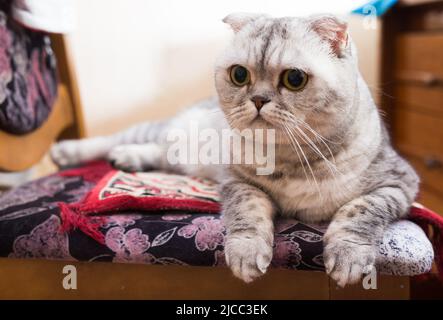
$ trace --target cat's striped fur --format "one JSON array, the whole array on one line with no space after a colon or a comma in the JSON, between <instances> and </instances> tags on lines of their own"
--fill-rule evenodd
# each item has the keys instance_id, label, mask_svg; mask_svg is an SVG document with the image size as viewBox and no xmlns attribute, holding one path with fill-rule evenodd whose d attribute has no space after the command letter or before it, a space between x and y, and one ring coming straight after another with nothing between
<instances>
[{"instance_id":1,"label":"cat's striped fur","mask_svg":"<svg viewBox=\"0 0 443 320\"><path fill-rule=\"evenodd\" d=\"M233 41L217 61L215 75L218 98L200 104L167 121L143 124L112 136L62 142L51 149L54 160L63 166L106 157L119 167L131 170L156 168L215 178L220 181L223 200L223 215L227 232L225 247L226 260L235 275L246 281L250 281L266 272L272 258L273 234L273 218L277 213L309 222L332 220L324 238L324 261L328 274L341 285L355 282L374 264L377 246L387 225L406 214L416 195L419 181L413 169L392 149L386 130L366 85L359 73L355 49L346 32L346 24L331 16L275 19L261 15L235 14L224 18L236 33ZM203 128L271 128L277 131L276 166L272 175L258 176L253 165L232 165L226 168L220 166L186 165L172 166L166 161L165 152L168 146L165 137L170 128L185 128L190 120L199 121ZM281 71L291 68L303 69L310 77L305 89L298 92L290 92L279 86ZM251 84L240 89L229 80L229 67L238 64L248 67L251 74ZM270 101L259 112L250 100L256 94L268 97Z\"/></svg>"}]
</instances>

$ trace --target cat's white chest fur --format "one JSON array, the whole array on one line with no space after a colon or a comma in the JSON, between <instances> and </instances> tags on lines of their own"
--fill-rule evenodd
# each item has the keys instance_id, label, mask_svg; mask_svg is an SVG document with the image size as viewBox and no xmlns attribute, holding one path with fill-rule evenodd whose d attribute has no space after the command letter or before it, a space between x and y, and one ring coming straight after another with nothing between
<instances>
[{"instance_id":1,"label":"cat's white chest fur","mask_svg":"<svg viewBox=\"0 0 443 320\"><path fill-rule=\"evenodd\" d=\"M277 203L283 215L294 216L304 221L313 222L325 220L329 220L335 213L337 209L354 197L358 190L358 181L353 173L348 173L350 174L315 182L302 179L294 179L282 183L281 188L274 189L274 199Z\"/></svg>"}]
</instances>

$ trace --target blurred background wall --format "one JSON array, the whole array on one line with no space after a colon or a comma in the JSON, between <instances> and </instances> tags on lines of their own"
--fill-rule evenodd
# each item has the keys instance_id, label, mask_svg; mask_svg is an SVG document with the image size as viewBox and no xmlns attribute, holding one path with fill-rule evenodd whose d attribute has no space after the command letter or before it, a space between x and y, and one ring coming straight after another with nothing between
<instances>
[{"instance_id":1,"label":"blurred background wall","mask_svg":"<svg viewBox=\"0 0 443 320\"><path fill-rule=\"evenodd\" d=\"M237 11L250 12L262 12L277 16L301 16L316 13L332 13L344 15L367 1L351 0L330 1L324 0L296 1L290 0L225 0L221 1L183 0L149 1L145 0L76 0L78 21L76 30L69 36L76 66L88 133L94 135L110 133L143 120L165 117L174 113L177 109L214 94L213 77L213 64L216 56L231 35L231 30L220 20L228 14ZM351 34L360 52L360 65L364 76L371 87L377 92L379 28L368 27L359 16L348 17Z\"/></svg>"}]
</instances>

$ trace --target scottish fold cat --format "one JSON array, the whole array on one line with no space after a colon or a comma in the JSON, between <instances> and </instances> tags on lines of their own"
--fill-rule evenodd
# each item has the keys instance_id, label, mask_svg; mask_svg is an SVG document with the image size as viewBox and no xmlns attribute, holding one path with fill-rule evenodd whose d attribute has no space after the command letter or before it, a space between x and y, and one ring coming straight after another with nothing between
<instances>
[{"instance_id":1,"label":"scottish fold cat","mask_svg":"<svg viewBox=\"0 0 443 320\"><path fill-rule=\"evenodd\" d=\"M387 225L406 215L417 193L419 180L411 166L393 150L386 130L366 84L359 72L356 49L347 31L347 24L335 16L324 15L301 18L274 18L264 15L239 13L227 16L224 20L233 30L233 38L215 62L215 80L217 97L187 109L173 118L164 121L144 123L110 136L96 137L78 141L65 141L55 145L51 151L54 161L60 165L75 165L92 159L107 158L117 167L127 170L160 169L213 178L219 181L222 198L222 213L227 232L225 246L226 261L235 276L249 282L265 273L272 259L274 230L273 219L277 214L296 218L305 222L331 221L324 237L324 263L328 274L341 286L356 282L374 265L378 244ZM271 174L258 175L255 164L216 165L212 164L171 164L167 156L171 143L167 138L172 129L188 130L190 121L197 121L202 129L230 130L259 129L274 130L275 166Z\"/></svg>"}]
</instances>

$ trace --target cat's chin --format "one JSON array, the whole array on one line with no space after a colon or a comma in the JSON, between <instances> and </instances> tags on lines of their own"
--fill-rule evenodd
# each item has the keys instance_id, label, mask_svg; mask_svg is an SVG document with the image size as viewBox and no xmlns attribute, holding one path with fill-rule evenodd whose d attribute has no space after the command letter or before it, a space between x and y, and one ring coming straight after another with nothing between
<instances>
[{"instance_id":1,"label":"cat's chin","mask_svg":"<svg viewBox=\"0 0 443 320\"><path fill-rule=\"evenodd\" d=\"M250 122L252 124L250 125L259 126L265 127L263 126L269 126L270 123L263 118L262 116L258 115Z\"/></svg>"},{"instance_id":2,"label":"cat's chin","mask_svg":"<svg viewBox=\"0 0 443 320\"><path fill-rule=\"evenodd\" d=\"M234 128L231 126L232 129L236 129L241 131L247 129L251 130L260 129L267 130L272 129L276 129L276 126L269 122L265 120L262 117L258 116L248 121L244 121L241 123L237 123Z\"/></svg>"},{"instance_id":3,"label":"cat's chin","mask_svg":"<svg viewBox=\"0 0 443 320\"><path fill-rule=\"evenodd\" d=\"M248 125L249 128L254 129L277 129L275 125L271 122L267 120L263 117L259 115L252 120L250 122Z\"/></svg>"}]
</instances>

